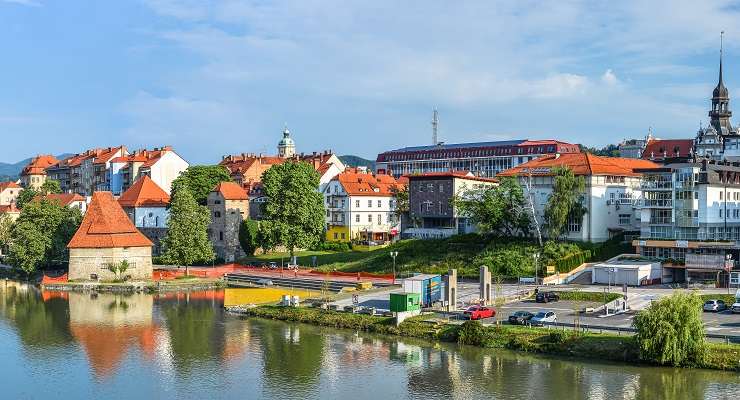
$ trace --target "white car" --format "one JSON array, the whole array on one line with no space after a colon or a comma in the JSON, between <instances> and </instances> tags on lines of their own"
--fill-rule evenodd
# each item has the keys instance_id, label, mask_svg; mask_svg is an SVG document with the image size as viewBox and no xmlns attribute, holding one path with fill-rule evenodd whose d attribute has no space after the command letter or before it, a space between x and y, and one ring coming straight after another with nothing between
<instances>
[{"instance_id":1,"label":"white car","mask_svg":"<svg viewBox=\"0 0 740 400\"><path fill-rule=\"evenodd\" d=\"M732 313L740 313L740 302L735 302L737 303L733 303L730 309L731 309Z\"/></svg>"},{"instance_id":2,"label":"white car","mask_svg":"<svg viewBox=\"0 0 740 400\"><path fill-rule=\"evenodd\" d=\"M557 316L555 312L549 311L540 311L533 317L528 322L533 325L543 325L546 323L557 323Z\"/></svg>"},{"instance_id":3,"label":"white car","mask_svg":"<svg viewBox=\"0 0 740 400\"><path fill-rule=\"evenodd\" d=\"M712 299L714 300L708 300L704 303L703 308L704 311L715 312L719 312L723 311L727 309L726 303L722 300L716 300Z\"/></svg>"}]
</instances>

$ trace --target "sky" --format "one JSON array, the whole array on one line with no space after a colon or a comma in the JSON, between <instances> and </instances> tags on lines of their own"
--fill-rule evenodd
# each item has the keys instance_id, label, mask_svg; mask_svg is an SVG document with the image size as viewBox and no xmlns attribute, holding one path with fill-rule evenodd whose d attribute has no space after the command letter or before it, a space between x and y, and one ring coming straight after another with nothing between
<instances>
[{"instance_id":1,"label":"sky","mask_svg":"<svg viewBox=\"0 0 740 400\"><path fill-rule=\"evenodd\" d=\"M701 123L706 124L710 93L717 81L720 33L724 29L725 81L732 95L740 96L740 29L734 29L740 16L740 1L569 1L307 0L116 0L0 0L0 161L13 162L38 154L76 153L92 147L125 145L130 149L170 145L192 164L217 163L223 155L247 152L273 154L286 124L291 131L299 152L328 150L374 159L379 152L405 146L431 144L431 110L439 109L439 138L448 143L548 137L598 147L627 138L644 137L649 128L662 138L692 138Z\"/></svg>"}]
</instances>

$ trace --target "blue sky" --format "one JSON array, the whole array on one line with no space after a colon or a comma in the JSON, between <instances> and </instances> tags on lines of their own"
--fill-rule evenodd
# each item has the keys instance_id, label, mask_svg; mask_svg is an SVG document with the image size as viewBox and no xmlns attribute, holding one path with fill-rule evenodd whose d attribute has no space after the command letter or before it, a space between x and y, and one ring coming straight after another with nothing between
<instances>
[{"instance_id":1,"label":"blue sky","mask_svg":"<svg viewBox=\"0 0 740 400\"><path fill-rule=\"evenodd\" d=\"M717 80L719 32L725 30L725 81L732 97L740 99L740 30L734 30L740 15L740 3L724 1L549 1L323 1L151 0L131 1L0 0L0 161L13 162L38 153L78 152L90 147L124 144L132 148L170 144L192 163L213 163L226 153L257 152L273 153L285 122L293 132L299 151L331 150L373 158L382 150L431 142L430 116L434 106L440 110L440 138L450 143L517 138L554 138L597 146L644 135L650 125L658 137L693 137L701 121L706 121L711 91Z\"/></svg>"}]
</instances>

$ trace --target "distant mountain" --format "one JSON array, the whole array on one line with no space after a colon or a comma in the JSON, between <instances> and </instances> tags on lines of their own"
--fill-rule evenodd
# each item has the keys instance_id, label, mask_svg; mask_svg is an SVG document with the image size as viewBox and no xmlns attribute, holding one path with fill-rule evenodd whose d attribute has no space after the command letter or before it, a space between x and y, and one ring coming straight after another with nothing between
<instances>
[{"instance_id":1,"label":"distant mountain","mask_svg":"<svg viewBox=\"0 0 740 400\"><path fill-rule=\"evenodd\" d=\"M358 156L352 155L342 155L344 156L339 156L340 160L346 165L351 167L364 166L368 168L369 170L374 171L375 169L375 161L369 160Z\"/></svg>"},{"instance_id":2,"label":"distant mountain","mask_svg":"<svg viewBox=\"0 0 740 400\"><path fill-rule=\"evenodd\" d=\"M32 158L28 158L15 163L8 163L0 162L0 181L17 180L23 168L30 162ZM63 159L73 154L66 153L55 156L58 159Z\"/></svg>"}]
</instances>

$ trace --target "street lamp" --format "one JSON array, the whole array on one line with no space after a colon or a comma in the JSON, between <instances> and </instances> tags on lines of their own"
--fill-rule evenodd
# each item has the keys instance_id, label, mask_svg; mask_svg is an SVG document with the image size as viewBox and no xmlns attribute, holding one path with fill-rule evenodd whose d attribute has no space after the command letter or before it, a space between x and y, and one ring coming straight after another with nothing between
<instances>
[{"instance_id":1,"label":"street lamp","mask_svg":"<svg viewBox=\"0 0 740 400\"><path fill-rule=\"evenodd\" d=\"M391 251L390 254L393 260L393 284L395 284L395 279L396 275L395 268L396 262L396 258L398 255L398 251Z\"/></svg>"},{"instance_id":2,"label":"street lamp","mask_svg":"<svg viewBox=\"0 0 740 400\"><path fill-rule=\"evenodd\" d=\"M540 254L538 253L534 253L533 256L534 260L535 276L535 284L538 285L538 260L540 256Z\"/></svg>"}]
</instances>

